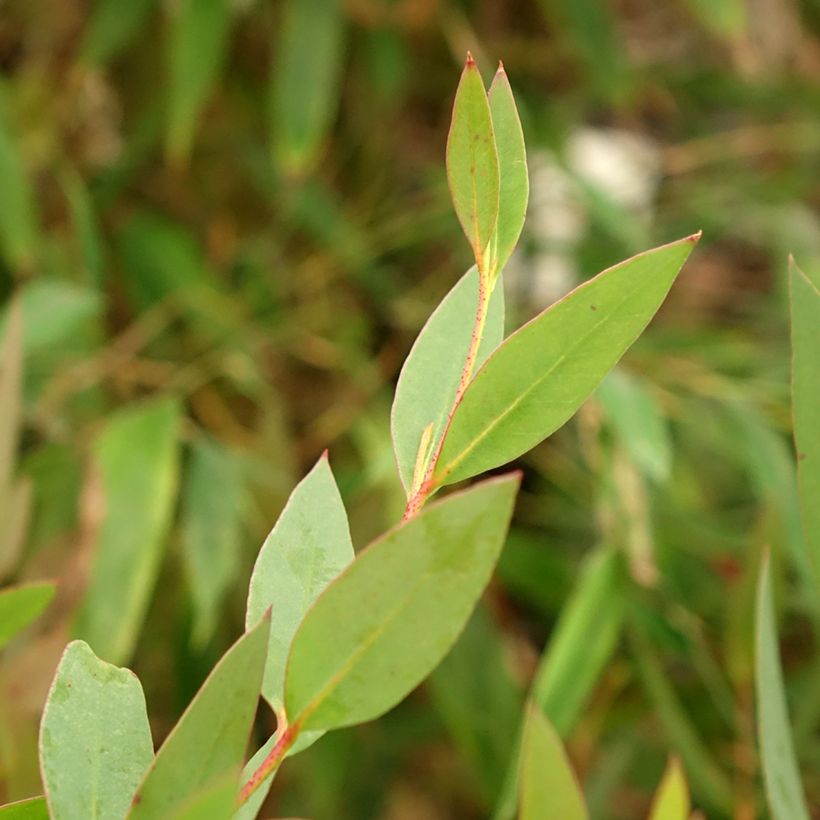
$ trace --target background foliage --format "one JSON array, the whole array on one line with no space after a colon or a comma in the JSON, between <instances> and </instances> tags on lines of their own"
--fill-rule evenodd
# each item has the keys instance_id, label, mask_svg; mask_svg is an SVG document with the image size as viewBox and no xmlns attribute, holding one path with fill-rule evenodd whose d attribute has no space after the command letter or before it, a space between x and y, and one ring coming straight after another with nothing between
<instances>
[{"instance_id":1,"label":"background foliage","mask_svg":"<svg viewBox=\"0 0 820 820\"><path fill-rule=\"evenodd\" d=\"M4 366L0 388L0 573L4 582L57 578L59 591L43 618L0 659L0 797L10 800L40 793L36 729L49 682L68 638L85 637L106 661L134 666L145 686L154 741L163 739L214 663L241 630L252 562L291 489L328 446L357 548L398 520L404 505L389 439L389 408L397 372L423 321L471 262L447 193L443 157L453 92L465 50L472 49L487 79L501 57L516 91L531 159L531 203L522 246L508 272L507 308L512 328L599 268L702 227L705 235L656 322L576 419L520 462L526 476L497 578L460 642L429 683L381 721L327 735L284 768L267 803L271 813L327 818L484 817L497 802L529 683L564 739L595 818L643 817L672 750L681 758L696 804L713 817L753 818L765 814L753 722L755 583L764 546L770 546L786 684L809 805L820 805L820 656L816 651L817 600L802 553L790 436L787 253L793 251L808 271L820 268L820 90L820 12L812 0L447 1L443 0L129 0L5 0L0 7L0 264L6 361L22 361L21 375ZM270 735L274 718L266 711L257 716L256 747Z\"/></svg>"}]
</instances>

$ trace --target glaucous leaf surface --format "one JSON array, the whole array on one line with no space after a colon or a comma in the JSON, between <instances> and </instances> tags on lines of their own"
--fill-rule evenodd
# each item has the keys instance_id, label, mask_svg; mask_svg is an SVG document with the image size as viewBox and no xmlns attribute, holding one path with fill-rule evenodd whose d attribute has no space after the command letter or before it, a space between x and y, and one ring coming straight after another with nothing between
<instances>
[{"instance_id":1,"label":"glaucous leaf surface","mask_svg":"<svg viewBox=\"0 0 820 820\"><path fill-rule=\"evenodd\" d=\"M260 693L271 615L267 614L235 643L216 665L162 746L135 795L129 817L135 820L161 820L185 809L188 802L222 778L233 777L236 795L244 754Z\"/></svg>"},{"instance_id":2,"label":"glaucous leaf surface","mask_svg":"<svg viewBox=\"0 0 820 820\"><path fill-rule=\"evenodd\" d=\"M496 228L491 245L491 269L497 273L503 270L516 245L524 225L529 195L529 181L523 133L512 91L503 65L499 65L488 94L493 129L499 165L499 204Z\"/></svg>"},{"instance_id":3,"label":"glaucous leaf surface","mask_svg":"<svg viewBox=\"0 0 820 820\"><path fill-rule=\"evenodd\" d=\"M143 691L138 679L130 670L116 667L99 659L84 641L73 641L67 646L56 672L45 707L40 728L40 765L50 815L54 820L82 818L119 818L126 814L134 792L153 759L153 746Z\"/></svg>"},{"instance_id":4,"label":"glaucous leaf surface","mask_svg":"<svg viewBox=\"0 0 820 820\"><path fill-rule=\"evenodd\" d=\"M792 358L792 394L794 429L798 468L798 485L804 534L815 572L820 580L820 276L811 277L801 270L792 261L790 274Z\"/></svg>"},{"instance_id":5,"label":"glaucous leaf surface","mask_svg":"<svg viewBox=\"0 0 820 820\"><path fill-rule=\"evenodd\" d=\"M530 703L527 709L522 748L519 796L519 820L544 820L549 817L564 820L585 820L588 816L582 793L559 736L536 704Z\"/></svg>"},{"instance_id":6,"label":"glaucous leaf surface","mask_svg":"<svg viewBox=\"0 0 820 820\"><path fill-rule=\"evenodd\" d=\"M570 596L563 608L538 667L533 685L532 698L561 736L567 736L580 716L593 689L616 648L623 626L622 561L619 551L605 546L593 553L587 561Z\"/></svg>"},{"instance_id":7,"label":"glaucous leaf surface","mask_svg":"<svg viewBox=\"0 0 820 820\"><path fill-rule=\"evenodd\" d=\"M649 820L688 820L691 808L688 788L683 770L678 760L672 757L668 764L662 780L654 796L650 813Z\"/></svg>"},{"instance_id":8,"label":"glaucous leaf surface","mask_svg":"<svg viewBox=\"0 0 820 820\"><path fill-rule=\"evenodd\" d=\"M506 463L529 450L567 421L645 328L662 302L697 239L697 235L645 252L602 272L580 286L514 333L487 359L466 390L448 428L434 477L436 487L464 479Z\"/></svg>"},{"instance_id":9,"label":"glaucous leaf surface","mask_svg":"<svg viewBox=\"0 0 820 820\"><path fill-rule=\"evenodd\" d=\"M181 420L179 404L174 400L164 398L123 410L111 416L93 447L93 457L98 468L105 513L95 548L88 589L75 627L76 635L89 643L98 655L114 663L124 663L131 655L137 640L159 569L176 493L178 465L178 434Z\"/></svg>"},{"instance_id":10,"label":"glaucous leaf surface","mask_svg":"<svg viewBox=\"0 0 820 820\"><path fill-rule=\"evenodd\" d=\"M187 162L198 118L219 77L228 50L231 19L231 4L222 0L181 0L174 8L174 17L171 24L168 55L170 75L168 82L169 95L168 106L167 149L169 157L176 162Z\"/></svg>"},{"instance_id":11,"label":"glaucous leaf surface","mask_svg":"<svg viewBox=\"0 0 820 820\"><path fill-rule=\"evenodd\" d=\"M499 161L496 149L489 103L481 76L473 58L468 54L456 94L446 149L447 176L456 214L473 249L476 260L482 259L495 230L498 217L500 184Z\"/></svg>"},{"instance_id":12,"label":"glaucous leaf surface","mask_svg":"<svg viewBox=\"0 0 820 820\"><path fill-rule=\"evenodd\" d=\"M780 660L773 600L769 558L767 553L762 562L758 584L756 623L756 692L758 733L761 759L767 799L773 820L808 820L809 816L800 780L800 775L791 732Z\"/></svg>"},{"instance_id":13,"label":"glaucous leaf surface","mask_svg":"<svg viewBox=\"0 0 820 820\"><path fill-rule=\"evenodd\" d=\"M393 444L400 477L405 490L410 494L419 445L426 427L432 423L429 452L434 452L445 428L468 354L477 312L479 295L479 278L477 269L474 265L458 281L431 315L418 336L403 366L397 383L391 417ZM502 283L497 282L491 294L481 343L477 354L475 367L479 367L504 339L504 295Z\"/></svg>"},{"instance_id":14,"label":"glaucous leaf surface","mask_svg":"<svg viewBox=\"0 0 820 820\"><path fill-rule=\"evenodd\" d=\"M285 665L294 635L305 614L320 594L353 559L354 555L345 508L325 453L292 493L279 519L260 550L250 581L246 619L247 624L255 623L268 607L273 607L273 612L262 693L275 711L281 712L284 698Z\"/></svg>"},{"instance_id":15,"label":"glaucous leaf surface","mask_svg":"<svg viewBox=\"0 0 820 820\"><path fill-rule=\"evenodd\" d=\"M32 583L0 589L0 649L6 645L10 640L43 612L53 598L56 588L53 583Z\"/></svg>"},{"instance_id":16,"label":"glaucous leaf surface","mask_svg":"<svg viewBox=\"0 0 820 820\"><path fill-rule=\"evenodd\" d=\"M632 461L647 477L656 481L663 481L669 476L672 459L672 448L667 421L653 397L639 378L616 368L602 381L596 393L612 426L622 440Z\"/></svg>"},{"instance_id":17,"label":"glaucous leaf surface","mask_svg":"<svg viewBox=\"0 0 820 820\"><path fill-rule=\"evenodd\" d=\"M505 538L520 477L512 474L484 482L433 505L375 541L325 591L308 612L294 639L286 671L285 702L291 724L298 722L304 729L328 729L362 722L378 717L399 702L435 668L456 640L490 578Z\"/></svg>"},{"instance_id":18,"label":"glaucous leaf surface","mask_svg":"<svg viewBox=\"0 0 820 820\"><path fill-rule=\"evenodd\" d=\"M235 813L237 784L234 774L230 773L227 777L221 777L212 782L186 801L170 815L169 820L230 820Z\"/></svg>"},{"instance_id":19,"label":"glaucous leaf surface","mask_svg":"<svg viewBox=\"0 0 820 820\"><path fill-rule=\"evenodd\" d=\"M191 445L186 478L183 491L181 527L182 547L194 608L192 638L195 645L202 647L210 640L218 623L222 601L237 572L241 542L241 519L243 508L243 479L237 458L225 447L215 440L199 439Z\"/></svg>"},{"instance_id":20,"label":"glaucous leaf surface","mask_svg":"<svg viewBox=\"0 0 820 820\"><path fill-rule=\"evenodd\" d=\"M0 806L0 820L49 820L48 810L46 801L44 797L39 796Z\"/></svg>"},{"instance_id":21,"label":"glaucous leaf surface","mask_svg":"<svg viewBox=\"0 0 820 820\"><path fill-rule=\"evenodd\" d=\"M277 166L284 175L300 175L306 173L318 160L337 110L343 61L345 21L341 0L288 0L283 4L281 24L278 29L275 56L271 77L271 118L272 152Z\"/></svg>"}]
</instances>

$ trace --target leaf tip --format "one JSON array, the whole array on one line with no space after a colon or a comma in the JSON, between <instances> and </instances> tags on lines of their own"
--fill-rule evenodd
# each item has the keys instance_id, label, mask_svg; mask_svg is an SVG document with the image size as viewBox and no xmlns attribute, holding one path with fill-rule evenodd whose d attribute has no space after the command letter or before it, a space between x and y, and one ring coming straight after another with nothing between
<instances>
[{"instance_id":1,"label":"leaf tip","mask_svg":"<svg viewBox=\"0 0 820 820\"><path fill-rule=\"evenodd\" d=\"M476 63L471 51L468 50L466 56L465 69L476 69Z\"/></svg>"},{"instance_id":2,"label":"leaf tip","mask_svg":"<svg viewBox=\"0 0 820 820\"><path fill-rule=\"evenodd\" d=\"M319 460L322 461L328 462L329 460L329 452L328 448L325 448L321 454Z\"/></svg>"},{"instance_id":3,"label":"leaf tip","mask_svg":"<svg viewBox=\"0 0 820 820\"><path fill-rule=\"evenodd\" d=\"M685 241L686 241L693 245L698 243L697 242L701 239L703 232L702 230L698 230L698 231L694 233L687 237L686 237Z\"/></svg>"}]
</instances>

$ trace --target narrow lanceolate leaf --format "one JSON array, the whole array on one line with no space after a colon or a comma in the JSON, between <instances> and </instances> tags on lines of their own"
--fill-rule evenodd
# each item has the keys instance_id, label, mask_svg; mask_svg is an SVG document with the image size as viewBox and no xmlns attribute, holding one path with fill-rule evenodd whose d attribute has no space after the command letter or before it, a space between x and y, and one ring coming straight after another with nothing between
<instances>
[{"instance_id":1,"label":"narrow lanceolate leaf","mask_svg":"<svg viewBox=\"0 0 820 820\"><path fill-rule=\"evenodd\" d=\"M134 408L126 409L111 417L92 450L98 470L105 512L95 549L89 588L76 625L76 635L87 641L101 657L116 663L126 662L134 649L159 568L176 492L180 409L175 400L163 399Z\"/></svg>"},{"instance_id":2,"label":"narrow lanceolate leaf","mask_svg":"<svg viewBox=\"0 0 820 820\"><path fill-rule=\"evenodd\" d=\"M756 688L758 733L767 799L774 820L808 820L809 816L802 789L790 726L780 661L772 593L769 558L767 554L762 563L758 587L756 623Z\"/></svg>"},{"instance_id":3,"label":"narrow lanceolate leaf","mask_svg":"<svg viewBox=\"0 0 820 820\"><path fill-rule=\"evenodd\" d=\"M529 182L523 133L513 95L505 70L500 63L488 94L500 172L499 206L496 230L492 240L490 267L496 274L504 268L514 249L524 224L529 194Z\"/></svg>"},{"instance_id":4,"label":"narrow lanceolate leaf","mask_svg":"<svg viewBox=\"0 0 820 820\"><path fill-rule=\"evenodd\" d=\"M401 480L407 492L411 493L417 456L424 431L432 424L429 453L435 452L446 425L449 413L452 408L470 346L479 300L479 280L477 268L473 265L444 298L425 324L405 361L397 384L391 417L391 426L394 449ZM491 295L482 338L475 366L479 367L501 342L504 335L504 296L502 283L497 283Z\"/></svg>"},{"instance_id":5,"label":"narrow lanceolate leaf","mask_svg":"<svg viewBox=\"0 0 820 820\"><path fill-rule=\"evenodd\" d=\"M287 0L282 7L283 18L278 33L271 82L271 124L273 156L278 168L286 175L301 175L309 171L319 159L338 106L342 64L345 21L341 0Z\"/></svg>"},{"instance_id":6,"label":"narrow lanceolate leaf","mask_svg":"<svg viewBox=\"0 0 820 820\"><path fill-rule=\"evenodd\" d=\"M538 668L533 686L532 698L562 736L568 735L585 707L587 700L616 648L623 624L622 566L621 557L617 550L605 547L591 556L561 614Z\"/></svg>"},{"instance_id":7,"label":"narrow lanceolate leaf","mask_svg":"<svg viewBox=\"0 0 820 820\"><path fill-rule=\"evenodd\" d=\"M48 810L46 801L44 797L40 796L0 806L0 820L49 820Z\"/></svg>"},{"instance_id":8,"label":"narrow lanceolate leaf","mask_svg":"<svg viewBox=\"0 0 820 820\"><path fill-rule=\"evenodd\" d=\"M515 474L493 479L442 500L377 540L324 592L308 612L294 639L286 673L285 697L289 719L308 729L328 729L363 722L377 717L398 703L436 667L455 641L488 582L505 538L520 477Z\"/></svg>"},{"instance_id":9,"label":"narrow lanceolate leaf","mask_svg":"<svg viewBox=\"0 0 820 820\"><path fill-rule=\"evenodd\" d=\"M694 236L645 252L607 270L583 284L514 333L487 360L468 387L447 431L434 476L434 485L439 486L461 480L498 466L523 454L563 425L573 414L644 329L661 304L699 235Z\"/></svg>"},{"instance_id":10,"label":"narrow lanceolate leaf","mask_svg":"<svg viewBox=\"0 0 820 820\"><path fill-rule=\"evenodd\" d=\"M447 177L456 214L473 249L476 260L483 269L486 249L494 233L498 217L500 182L499 165L489 104L482 79L472 55L468 55L456 94L446 150Z\"/></svg>"},{"instance_id":11,"label":"narrow lanceolate leaf","mask_svg":"<svg viewBox=\"0 0 820 820\"><path fill-rule=\"evenodd\" d=\"M168 118L166 145L169 158L176 163L185 163L189 155L198 119L216 84L226 56L230 33L231 4L225 0L181 0L170 30L169 56L170 64Z\"/></svg>"},{"instance_id":12,"label":"narrow lanceolate leaf","mask_svg":"<svg viewBox=\"0 0 820 820\"><path fill-rule=\"evenodd\" d=\"M676 758L671 758L653 800L649 820L688 820L690 813L690 801L688 787L682 767Z\"/></svg>"},{"instance_id":13,"label":"narrow lanceolate leaf","mask_svg":"<svg viewBox=\"0 0 820 820\"><path fill-rule=\"evenodd\" d=\"M0 590L0 649L7 644L10 640L43 612L53 598L56 589L54 583L32 583Z\"/></svg>"},{"instance_id":14,"label":"narrow lanceolate leaf","mask_svg":"<svg viewBox=\"0 0 820 820\"><path fill-rule=\"evenodd\" d=\"M193 643L201 647L209 641L218 622L222 601L236 574L240 550L243 495L242 475L237 460L229 450L217 442L201 438L192 445L183 494L182 523L182 545L194 607Z\"/></svg>"},{"instance_id":15,"label":"narrow lanceolate leaf","mask_svg":"<svg viewBox=\"0 0 820 820\"><path fill-rule=\"evenodd\" d=\"M236 795L243 758L259 696L264 668L270 619L267 613L259 623L241 637L217 664L160 749L152 765L134 797L129 817L141 820L162 820L185 810L203 790L215 785L222 778L232 777Z\"/></svg>"},{"instance_id":16,"label":"narrow lanceolate leaf","mask_svg":"<svg viewBox=\"0 0 820 820\"><path fill-rule=\"evenodd\" d=\"M792 263L790 272L791 294L792 375L792 396L795 440L798 464L798 484L804 533L815 571L820 579L820 466L820 276L810 277Z\"/></svg>"},{"instance_id":17,"label":"narrow lanceolate leaf","mask_svg":"<svg viewBox=\"0 0 820 820\"><path fill-rule=\"evenodd\" d=\"M558 734L537 706L532 703L528 706L522 748L519 797L520 801L519 820L544 820L549 817L564 820L586 820L588 814L581 791Z\"/></svg>"},{"instance_id":18,"label":"narrow lanceolate leaf","mask_svg":"<svg viewBox=\"0 0 820 820\"><path fill-rule=\"evenodd\" d=\"M262 693L275 711L281 713L284 697L285 665L294 635L305 614L319 595L353 559L354 555L345 509L325 453L310 472L294 490L278 521L260 550L250 581L246 620L248 624L255 623L268 607L274 607Z\"/></svg>"},{"instance_id":19,"label":"narrow lanceolate leaf","mask_svg":"<svg viewBox=\"0 0 820 820\"><path fill-rule=\"evenodd\" d=\"M40 728L40 764L50 815L55 819L124 817L132 797L153 758L153 746L142 687L133 672L100 661L84 641L73 641L67 646L56 672L45 707Z\"/></svg>"}]
</instances>

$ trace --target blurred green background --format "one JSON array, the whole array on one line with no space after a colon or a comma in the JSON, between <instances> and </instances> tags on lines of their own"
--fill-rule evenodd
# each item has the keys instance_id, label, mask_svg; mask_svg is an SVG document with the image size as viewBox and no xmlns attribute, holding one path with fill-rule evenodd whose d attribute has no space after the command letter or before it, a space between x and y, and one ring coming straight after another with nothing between
<instances>
[{"instance_id":1,"label":"blurred green background","mask_svg":"<svg viewBox=\"0 0 820 820\"><path fill-rule=\"evenodd\" d=\"M164 737L218 657L242 630L249 569L291 489L326 447L348 508L357 549L398 520L404 506L389 439L389 407L400 366L424 320L471 261L446 191L444 148L452 99L467 48L488 78L503 59L521 110L533 178L529 220L505 281L513 329L582 279L632 253L703 229L705 235L655 323L575 420L521 461L526 476L510 538L495 580L461 642L428 684L380 721L328 736L283 767L263 815L389 820L488 817L500 794L525 695L532 684L567 743L596 819L643 817L670 752L681 757L698 806L708 818L764 818L753 718L753 592L762 548L774 550L786 684L810 805L820 805L820 656L815 649L819 609L801 555L790 430L786 264L791 251L807 269L820 264L820 6L813 0L288 0L0 0L0 282L6 363L22 358L23 378L0 383L0 582L57 577L60 593L45 619L0 659L0 797L9 800L39 793L36 728L50 678L67 638L80 633L106 659L132 666L144 682L155 739ZM253 743L259 746L275 728L272 715L261 710ZM7 319L13 299L23 312L22 336ZM94 567L102 544L121 560Z\"/></svg>"}]
</instances>

